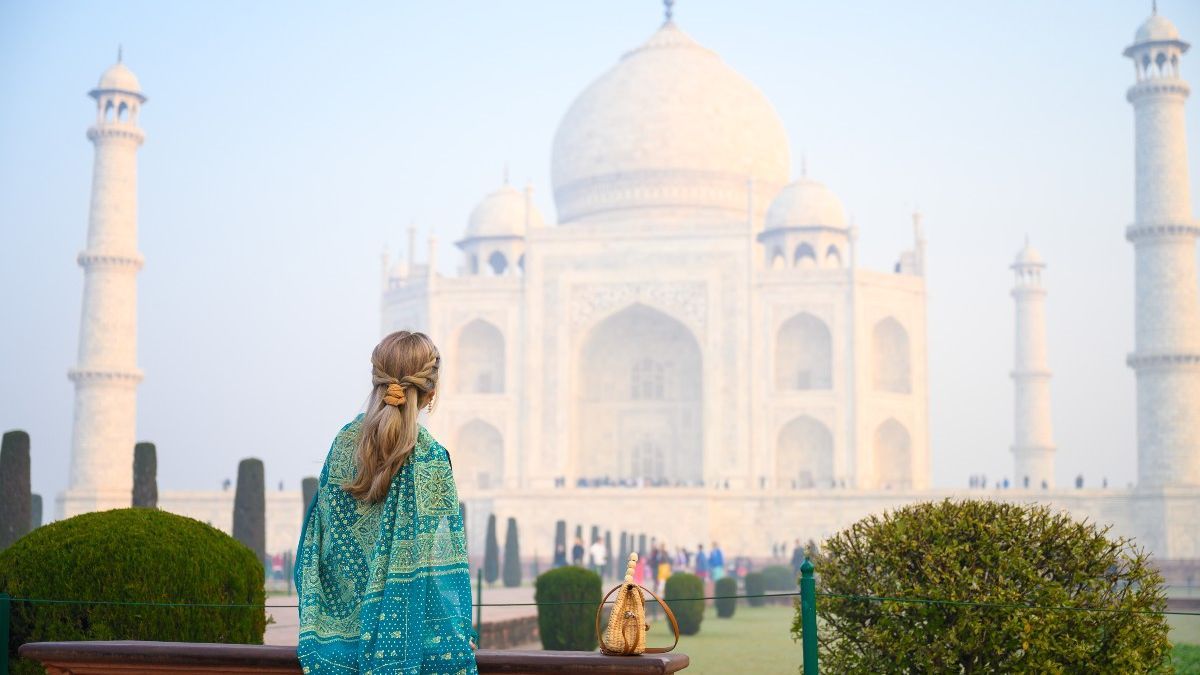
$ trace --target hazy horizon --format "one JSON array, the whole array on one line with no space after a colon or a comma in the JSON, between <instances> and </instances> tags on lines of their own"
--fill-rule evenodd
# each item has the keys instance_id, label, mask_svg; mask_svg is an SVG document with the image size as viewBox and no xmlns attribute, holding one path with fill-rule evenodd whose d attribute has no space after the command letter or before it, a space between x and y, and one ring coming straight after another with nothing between
<instances>
[{"instance_id":1,"label":"hazy horizon","mask_svg":"<svg viewBox=\"0 0 1200 675\"><path fill-rule=\"evenodd\" d=\"M336 6L217 3L0 4L0 85L11 94L0 127L0 304L8 321L1 337L0 429L24 428L33 436L33 488L51 502L67 483L73 393L65 372L75 363L83 276L74 258L85 242L93 149L84 136L95 110L86 93L115 58L118 43L149 98L140 120L148 139L139 153L139 246L147 262L139 278L139 437L159 444L159 489L218 489L244 456L264 459L269 489L317 473L335 431L359 410L368 393L368 353L380 335L380 249L402 256L409 222L419 227L418 258L425 259L429 234L438 236L438 269L452 275L468 212L507 172L518 186L532 180L539 209L555 221L549 176L550 143L559 120L577 94L661 24L662 7L652 0L581 4L544 1L501 6L366 4L346 14ZM915 9L877 0L859 3L681 2L674 5L677 24L758 86L777 109L790 136L793 176L806 158L809 176L832 187L859 229L859 265L884 270L912 243L910 213L920 207L928 241L930 424L935 487L966 487L969 475L985 473L991 482L1012 471L1012 260L1027 234L1048 262L1048 331L1059 486L1082 472L1090 485L1124 486L1136 476L1134 378L1124 359L1133 344L1133 255L1123 230L1133 217L1133 123L1125 94L1134 70L1121 53L1149 12L1149 2L926 3ZM1164 0L1159 7L1188 40L1200 41L1200 5ZM1187 107L1192 192L1196 194L1200 103ZM1200 87L1200 53L1184 57L1183 77Z\"/></svg>"}]
</instances>

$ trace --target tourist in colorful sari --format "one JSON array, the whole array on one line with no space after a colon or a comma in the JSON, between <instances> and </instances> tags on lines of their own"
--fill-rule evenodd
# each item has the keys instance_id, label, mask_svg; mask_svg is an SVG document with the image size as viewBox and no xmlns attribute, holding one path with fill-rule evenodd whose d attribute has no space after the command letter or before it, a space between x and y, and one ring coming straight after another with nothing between
<instances>
[{"instance_id":1,"label":"tourist in colorful sari","mask_svg":"<svg viewBox=\"0 0 1200 675\"><path fill-rule=\"evenodd\" d=\"M420 408L432 410L441 359L432 341L424 334L402 331L386 336L372 353L372 389L365 412L343 427L332 443L298 545L295 582L299 598L299 659L304 673L423 674L476 674L470 581L463 525L449 454L417 421Z\"/></svg>"}]
</instances>

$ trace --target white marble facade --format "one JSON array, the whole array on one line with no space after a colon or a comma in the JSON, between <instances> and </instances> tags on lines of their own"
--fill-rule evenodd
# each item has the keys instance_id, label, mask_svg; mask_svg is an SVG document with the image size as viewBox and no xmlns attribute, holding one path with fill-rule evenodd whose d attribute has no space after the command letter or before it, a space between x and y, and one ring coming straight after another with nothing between
<instances>
[{"instance_id":1,"label":"white marble facade","mask_svg":"<svg viewBox=\"0 0 1200 675\"><path fill-rule=\"evenodd\" d=\"M1134 537L1162 558L1200 558L1200 318L1194 261L1197 226L1190 213L1182 110L1188 91L1178 63L1187 46L1169 22L1155 15L1142 26L1127 53L1136 63L1137 82L1129 91L1137 119L1137 217L1127 232L1137 255L1137 342L1129 361L1138 376L1139 486L1127 490L1054 488L1049 378L1040 256L1023 249L1017 261L1016 415L1013 444L1016 475L1031 476L1008 490L937 490L930 487L925 251L919 216L914 216L912 249L899 252L891 270L864 269L856 263L856 230L832 190L791 166L785 127L764 94L670 21L585 89L564 116L553 142L552 174L557 223L548 223L533 205L532 189L501 185L474 207L457 242L458 275L438 274L436 243L418 257L410 229L407 256L394 266L384 259L381 333L411 328L428 332L442 348L445 363L439 407L426 423L451 450L473 550L480 551L487 514L520 520L524 553L549 558L555 520L655 536L683 545L718 540L731 552L761 555L782 538L827 536L867 514L919 500L966 496L1050 503ZM129 471L103 475L98 467L129 466L132 449L134 364L133 281L137 263L133 155L141 138L135 120L105 122L105 97L114 92L141 106L140 89L129 79L100 89L92 230L114 233L80 256L88 275L77 387L76 434L69 496L128 494ZM229 530L233 493L163 491L160 506ZM268 492L268 550L277 554L296 541L303 511L298 492ZM88 327L97 307L113 315L111 336ZM871 223L871 230L910 225Z\"/></svg>"}]
</instances>

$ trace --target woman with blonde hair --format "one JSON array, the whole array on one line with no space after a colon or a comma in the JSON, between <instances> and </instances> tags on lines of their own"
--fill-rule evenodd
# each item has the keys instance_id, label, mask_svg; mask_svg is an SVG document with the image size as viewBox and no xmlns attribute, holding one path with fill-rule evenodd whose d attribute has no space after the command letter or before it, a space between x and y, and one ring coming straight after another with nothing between
<instances>
[{"instance_id":1,"label":"woman with blonde hair","mask_svg":"<svg viewBox=\"0 0 1200 675\"><path fill-rule=\"evenodd\" d=\"M341 429L332 443L301 533L294 575L299 599L299 659L305 673L476 673L470 580L462 518L448 452L417 422L420 409L433 410L441 361L436 345L423 333L400 331L386 336L372 351L372 388L365 411Z\"/></svg>"}]
</instances>

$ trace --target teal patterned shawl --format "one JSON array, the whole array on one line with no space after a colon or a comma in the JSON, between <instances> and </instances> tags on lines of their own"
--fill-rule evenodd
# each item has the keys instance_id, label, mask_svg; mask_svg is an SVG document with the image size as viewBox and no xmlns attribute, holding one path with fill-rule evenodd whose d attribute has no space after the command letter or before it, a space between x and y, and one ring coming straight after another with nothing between
<instances>
[{"instance_id":1,"label":"teal patterned shawl","mask_svg":"<svg viewBox=\"0 0 1200 675\"><path fill-rule=\"evenodd\" d=\"M362 421L362 414L337 434L320 477L319 488L306 518L298 546L295 579L299 600L299 659L305 673L422 674L473 674L477 672L471 641L477 640L472 627L471 591L463 524L448 453L422 426L412 455L393 479L385 501L375 505L362 504L341 488L356 472L354 456Z\"/></svg>"}]
</instances>

